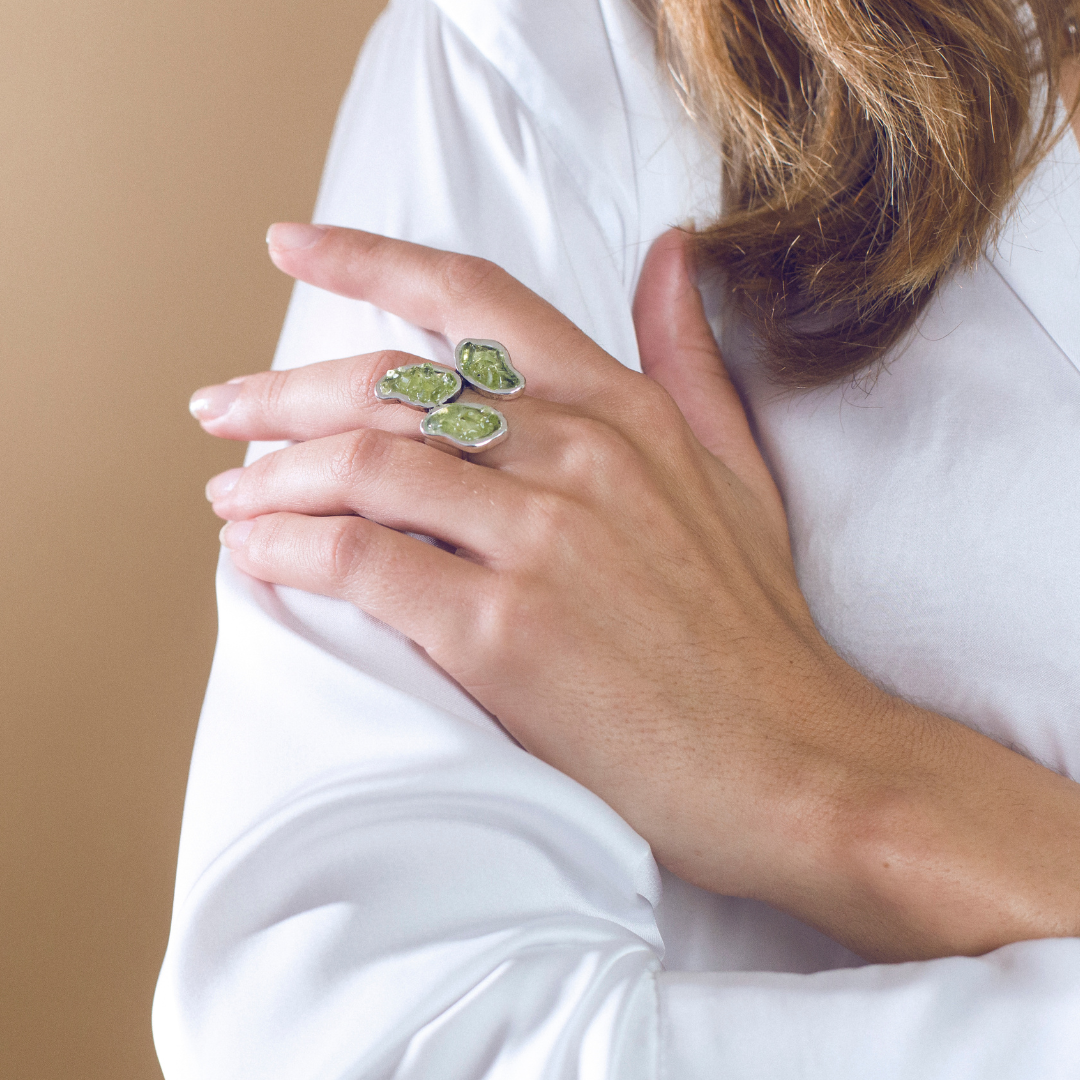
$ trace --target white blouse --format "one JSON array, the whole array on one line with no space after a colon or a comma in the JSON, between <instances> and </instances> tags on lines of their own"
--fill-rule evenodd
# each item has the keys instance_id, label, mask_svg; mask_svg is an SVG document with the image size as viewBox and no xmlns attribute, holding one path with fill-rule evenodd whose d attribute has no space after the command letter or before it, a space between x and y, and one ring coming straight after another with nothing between
<instances>
[{"instance_id":1,"label":"white blouse","mask_svg":"<svg viewBox=\"0 0 1080 1080\"><path fill-rule=\"evenodd\" d=\"M980 1079L1039 1080L1080 1076L1080 939L1021 942L981 957L870 966L819 933L761 904L711 895L658 870L646 842L597 796L522 750L411 642L345 604L250 580L223 556L219 570L220 637L194 754L183 827L172 932L154 1004L154 1033L167 1080L422 1078L426 1080ZM780 394L760 376L737 320L717 318L716 328L786 502L801 583L823 634L852 663L895 693L971 725L1080 780L1080 151L1069 133L1030 184L997 254L942 287L917 335L870 388L839 386L802 395ZM658 72L651 31L627 0L393 0L366 44L336 129L315 218L489 257L546 297L616 356L638 366L630 302L648 243L668 225L714 214L719 165ZM276 359L282 368L392 346L445 362L450 345L375 308L298 285Z\"/></svg>"}]
</instances>

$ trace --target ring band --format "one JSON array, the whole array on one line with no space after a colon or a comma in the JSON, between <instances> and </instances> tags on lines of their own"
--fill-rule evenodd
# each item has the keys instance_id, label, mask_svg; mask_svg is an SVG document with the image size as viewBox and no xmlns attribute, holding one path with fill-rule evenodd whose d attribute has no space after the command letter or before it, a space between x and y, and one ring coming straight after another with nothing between
<instances>
[{"instance_id":1,"label":"ring band","mask_svg":"<svg viewBox=\"0 0 1080 1080\"><path fill-rule=\"evenodd\" d=\"M429 361L392 368L375 385L375 395L378 400L397 402L426 412L421 422L421 431L427 440L476 454L502 442L510 435L506 417L494 407L455 401L466 385L483 396L495 399L515 398L525 391L525 378L512 364L508 351L501 343L489 339L465 338L455 347L455 369Z\"/></svg>"}]
</instances>

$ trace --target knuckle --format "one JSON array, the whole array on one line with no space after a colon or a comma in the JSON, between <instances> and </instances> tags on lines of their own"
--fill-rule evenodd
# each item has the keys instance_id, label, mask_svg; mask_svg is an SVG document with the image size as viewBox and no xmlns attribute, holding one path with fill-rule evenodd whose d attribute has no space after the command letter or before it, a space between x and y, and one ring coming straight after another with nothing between
<instances>
[{"instance_id":1,"label":"knuckle","mask_svg":"<svg viewBox=\"0 0 1080 1080\"><path fill-rule=\"evenodd\" d=\"M634 392L631 399L632 403L637 403L644 409L662 409L673 405L673 400L670 395L661 384L650 378L643 376L634 381L633 387Z\"/></svg>"},{"instance_id":2,"label":"knuckle","mask_svg":"<svg viewBox=\"0 0 1080 1080\"><path fill-rule=\"evenodd\" d=\"M282 549L286 546L281 516L277 514L269 514L255 518L254 528L245 547L245 554L248 560L256 565L266 566L276 564L281 554Z\"/></svg>"},{"instance_id":3,"label":"knuckle","mask_svg":"<svg viewBox=\"0 0 1080 1080\"><path fill-rule=\"evenodd\" d=\"M563 471L576 480L591 485L590 481L606 480L613 475L617 475L636 463L636 453L631 443L622 433L603 421L589 417L580 417L575 419L562 443L560 464Z\"/></svg>"},{"instance_id":4,"label":"knuckle","mask_svg":"<svg viewBox=\"0 0 1080 1080\"><path fill-rule=\"evenodd\" d=\"M383 370L380 366L382 354L378 352L372 356L358 357L349 364L341 384L343 403L349 410L357 410L370 405L375 386Z\"/></svg>"},{"instance_id":5,"label":"knuckle","mask_svg":"<svg viewBox=\"0 0 1080 1080\"><path fill-rule=\"evenodd\" d=\"M317 570L327 581L336 593L346 591L356 575L362 559L363 545L354 521L348 518L326 519L326 524L319 534L319 541L315 559Z\"/></svg>"},{"instance_id":6,"label":"knuckle","mask_svg":"<svg viewBox=\"0 0 1080 1080\"><path fill-rule=\"evenodd\" d=\"M454 253L448 253L443 256L439 272L440 282L445 293L453 300L462 300L486 294L496 289L504 273L496 264L486 259Z\"/></svg>"},{"instance_id":7,"label":"knuckle","mask_svg":"<svg viewBox=\"0 0 1080 1080\"><path fill-rule=\"evenodd\" d=\"M326 470L330 479L335 485L350 486L357 482L362 472L377 460L386 441L384 434L376 429L360 429L345 434L334 440L326 462Z\"/></svg>"},{"instance_id":8,"label":"knuckle","mask_svg":"<svg viewBox=\"0 0 1080 1080\"><path fill-rule=\"evenodd\" d=\"M415 358L406 353L395 350L381 350L376 352L355 358L348 366L342 385L344 404L353 411L369 408L375 400L374 395L376 385L388 369L415 362Z\"/></svg>"},{"instance_id":9,"label":"knuckle","mask_svg":"<svg viewBox=\"0 0 1080 1080\"><path fill-rule=\"evenodd\" d=\"M290 380L291 372L287 371L267 371L260 376L257 394L256 407L268 416L276 415L283 408L288 384Z\"/></svg>"},{"instance_id":10,"label":"knuckle","mask_svg":"<svg viewBox=\"0 0 1080 1080\"><path fill-rule=\"evenodd\" d=\"M664 387L652 380L644 378L635 386L635 393L627 406L636 430L644 431L652 437L659 431L670 430L674 423L683 419L674 400Z\"/></svg>"}]
</instances>

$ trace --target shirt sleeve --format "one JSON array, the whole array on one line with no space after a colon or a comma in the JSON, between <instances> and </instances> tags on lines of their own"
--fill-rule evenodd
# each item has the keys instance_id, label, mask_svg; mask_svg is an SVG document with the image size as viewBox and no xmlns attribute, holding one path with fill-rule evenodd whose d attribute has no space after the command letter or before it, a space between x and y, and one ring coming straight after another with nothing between
<instances>
[{"instance_id":1,"label":"shirt sleeve","mask_svg":"<svg viewBox=\"0 0 1080 1080\"><path fill-rule=\"evenodd\" d=\"M1074 1077L1080 1057L1080 942L1025 942L980 958L798 975L665 973L655 915L661 884L647 844L597 796L519 748L487 713L408 640L345 604L254 581L235 570L225 553L218 568L219 640L194 752L183 824L171 936L154 1003L154 1035L166 1080L266 1078L477 1080L694 1080L707 1078L1001 1077ZM559 139L451 13L469 5L395 0L370 35L340 113L315 218L492 258L552 302L626 363L637 365L629 300L640 252L633 244L634 201L616 132L602 151L613 170L609 188L584 170L570 130ZM280 368L387 347L446 361L450 344L367 305L298 285L275 362ZM583 91L619 102L615 88L601 81ZM591 18L592 4L568 4L574 18ZM563 26L569 43L585 27Z\"/></svg>"}]
</instances>

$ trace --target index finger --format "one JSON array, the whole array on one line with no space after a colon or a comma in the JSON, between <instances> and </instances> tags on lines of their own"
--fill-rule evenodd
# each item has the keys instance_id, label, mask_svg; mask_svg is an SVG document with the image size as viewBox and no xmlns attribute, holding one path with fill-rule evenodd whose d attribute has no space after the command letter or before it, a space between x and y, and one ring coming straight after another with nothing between
<instances>
[{"instance_id":1,"label":"index finger","mask_svg":"<svg viewBox=\"0 0 1080 1080\"><path fill-rule=\"evenodd\" d=\"M352 298L366 301L426 329L445 334L453 343L466 337L496 339L508 349L514 364L527 378L528 392L552 401L576 404L593 395L602 383L628 371L546 301L491 261L352 229L329 226L281 223L272 225L266 236L272 261L285 272L310 284Z\"/></svg>"}]
</instances>

